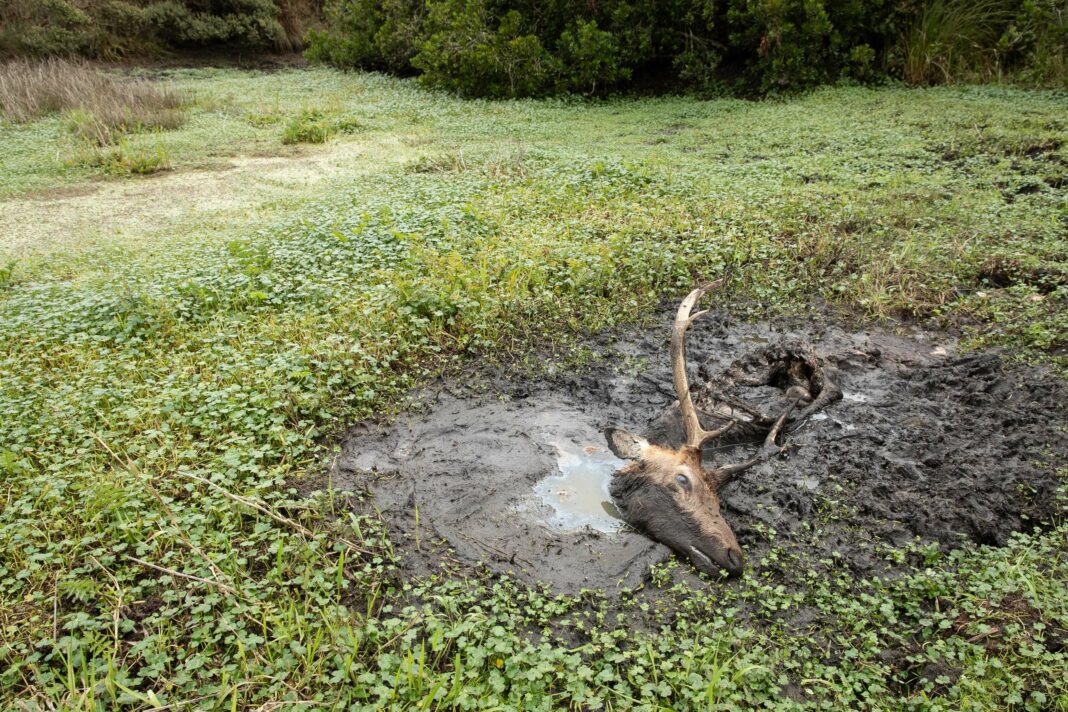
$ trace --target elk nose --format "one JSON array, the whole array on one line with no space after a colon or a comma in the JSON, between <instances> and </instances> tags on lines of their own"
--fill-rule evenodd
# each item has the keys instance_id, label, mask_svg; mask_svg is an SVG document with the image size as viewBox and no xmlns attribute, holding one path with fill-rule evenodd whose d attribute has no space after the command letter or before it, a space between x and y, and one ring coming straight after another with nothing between
<instances>
[{"instance_id":1,"label":"elk nose","mask_svg":"<svg viewBox=\"0 0 1068 712\"><path fill-rule=\"evenodd\" d=\"M732 549L727 551L727 564L725 567L727 571L731 576L735 576L741 574L743 567L743 559L740 551Z\"/></svg>"}]
</instances>

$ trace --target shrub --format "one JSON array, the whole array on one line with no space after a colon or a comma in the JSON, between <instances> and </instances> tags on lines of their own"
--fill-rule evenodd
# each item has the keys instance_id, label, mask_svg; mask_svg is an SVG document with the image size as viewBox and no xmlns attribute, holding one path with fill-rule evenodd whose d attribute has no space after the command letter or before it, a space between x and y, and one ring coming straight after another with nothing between
<instances>
[{"instance_id":1,"label":"shrub","mask_svg":"<svg viewBox=\"0 0 1068 712\"><path fill-rule=\"evenodd\" d=\"M845 78L874 83L891 71L916 84L972 78L996 78L1007 72L1047 84L1065 80L1068 49L1068 0L618 0L574 4L528 0L432 0L424 4L406 0L325 0L326 30L311 33L307 58L339 65L420 74L422 82L469 96L513 97L565 92L603 94L632 82L643 87L751 94L789 93Z\"/></svg>"},{"instance_id":2,"label":"shrub","mask_svg":"<svg viewBox=\"0 0 1068 712\"><path fill-rule=\"evenodd\" d=\"M347 66L420 72L422 82L470 96L534 96L555 92L603 93L634 79L659 81L664 77L665 61L674 73L669 86L708 90L730 81L744 91L778 91L802 88L839 77L844 73L871 78L882 41L871 26L880 24L889 11L879 2L863 5L835 0L730 0L724 3L690 0L666 2L612 0L578 6L510 0L435 0L424 5L400 0L380 4L364 0L326 0L327 30L311 34L307 58Z\"/></svg>"},{"instance_id":3,"label":"shrub","mask_svg":"<svg viewBox=\"0 0 1068 712\"><path fill-rule=\"evenodd\" d=\"M413 67L422 70L421 81L428 85L441 87L469 96L510 97L545 95L553 90L560 67L557 61L542 45L537 36L524 32L523 19L519 12L511 10L497 21L486 0L446 0L431 4L427 23L432 32L412 61Z\"/></svg>"},{"instance_id":4,"label":"shrub","mask_svg":"<svg viewBox=\"0 0 1068 712\"><path fill-rule=\"evenodd\" d=\"M1023 67L1021 75L1025 80L1039 84L1068 86L1068 0L1026 0L999 43L1002 48L1011 48L1018 53L1018 59Z\"/></svg>"},{"instance_id":5,"label":"shrub","mask_svg":"<svg viewBox=\"0 0 1068 712\"><path fill-rule=\"evenodd\" d=\"M309 60L349 67L359 67L404 73L411 72L411 62L425 38L423 34L427 3L410 0L334 0L327 3L324 9L325 29L312 29L308 35L308 48L306 55Z\"/></svg>"},{"instance_id":6,"label":"shrub","mask_svg":"<svg viewBox=\"0 0 1068 712\"><path fill-rule=\"evenodd\" d=\"M64 113L70 130L81 138L100 146L114 144L124 134L138 131L175 129L184 122L183 107L189 98L167 86L150 80L123 78L102 72L83 62L51 59L38 62L18 60L0 64L0 115L13 122L25 122L53 113Z\"/></svg>"},{"instance_id":7,"label":"shrub","mask_svg":"<svg viewBox=\"0 0 1068 712\"><path fill-rule=\"evenodd\" d=\"M748 57L745 73L748 85L763 93L772 93L810 87L834 81L844 74L853 48L866 40L855 23L849 3L817 2L809 0L761 0L757 2L732 3L726 17L732 30L730 45ZM873 3L862 13L872 20L880 16L879 3Z\"/></svg>"},{"instance_id":8,"label":"shrub","mask_svg":"<svg viewBox=\"0 0 1068 712\"><path fill-rule=\"evenodd\" d=\"M164 0L148 5L144 11L148 21L158 37L167 44L174 46L202 46L224 43L234 43L253 47L285 50L292 49L295 43L287 36L279 20L279 9L274 0L226 0L213 2L211 12L202 11L186 2L174 0Z\"/></svg>"},{"instance_id":9,"label":"shrub","mask_svg":"<svg viewBox=\"0 0 1068 712\"><path fill-rule=\"evenodd\" d=\"M559 49L563 61L569 70L566 80L567 88L575 91L596 93L599 87L606 85L613 85L631 76L631 68L624 65L623 53L618 38L612 33L599 29L596 21L586 22L580 18L560 36Z\"/></svg>"}]
</instances>

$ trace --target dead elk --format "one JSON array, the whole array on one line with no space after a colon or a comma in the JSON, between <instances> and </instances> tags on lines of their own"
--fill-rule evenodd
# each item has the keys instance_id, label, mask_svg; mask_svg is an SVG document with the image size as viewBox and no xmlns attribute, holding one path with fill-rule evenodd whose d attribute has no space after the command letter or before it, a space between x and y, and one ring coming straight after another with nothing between
<instances>
[{"instance_id":1,"label":"dead elk","mask_svg":"<svg viewBox=\"0 0 1068 712\"><path fill-rule=\"evenodd\" d=\"M685 336L690 325L707 311L690 314L699 300L714 284L693 290L679 306L673 328L670 351L679 413L685 429L685 444L677 449L656 445L623 429L609 428L605 434L613 454L630 462L614 475L610 491L626 522L690 560L697 569L714 575L721 568L733 576L741 572L744 558L732 529L720 512L719 490L736 475L783 452L777 440L810 415L841 397L841 391L825 372L813 348L802 344L784 344L763 350L733 363L721 377L708 379L708 385L696 393L699 406L694 403L687 376ZM702 462L702 447L715 440L763 442L760 452L746 461L707 469ZM737 386L778 385L782 393L771 414L731 393ZM701 417L712 426L706 430Z\"/></svg>"}]
</instances>

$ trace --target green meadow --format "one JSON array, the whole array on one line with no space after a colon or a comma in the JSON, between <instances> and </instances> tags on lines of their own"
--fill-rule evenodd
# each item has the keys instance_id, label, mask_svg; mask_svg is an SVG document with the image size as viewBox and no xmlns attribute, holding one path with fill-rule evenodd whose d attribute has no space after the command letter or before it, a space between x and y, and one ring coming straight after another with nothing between
<instances>
[{"instance_id":1,"label":"green meadow","mask_svg":"<svg viewBox=\"0 0 1068 712\"><path fill-rule=\"evenodd\" d=\"M134 130L103 147L79 135L79 116L56 112L25 123L0 122L0 707L16 709L707 709L1068 710L1068 526L1062 520L1015 536L1006 547L888 549L897 575L873 580L813 573L792 549L754 561L743 578L691 587L673 580L673 561L654 571L649 586L611 600L596 590L569 598L490 574L443 571L416 581L400 576L385 525L374 516L352 514L349 492L299 496L297 484L325 471L346 426L402 410L410 389L440 374L496 362L523 371L544 359L581 368L584 338L603 329L641 329L660 305L725 272L738 315L834 314L864 325L906 319L959 334L966 348L993 348L1064 378L1068 366L1068 96L999 86L826 88L789 100L464 100L381 75L308 68L263 72L191 69L148 72L187 97L177 128ZM800 609L817 612L811 629L786 623Z\"/></svg>"}]
</instances>

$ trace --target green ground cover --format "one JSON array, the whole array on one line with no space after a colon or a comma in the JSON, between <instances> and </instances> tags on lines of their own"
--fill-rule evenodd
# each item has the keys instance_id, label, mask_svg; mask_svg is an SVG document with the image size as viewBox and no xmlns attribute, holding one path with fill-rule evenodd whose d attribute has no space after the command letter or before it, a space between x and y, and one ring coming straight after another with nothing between
<instances>
[{"instance_id":1,"label":"green ground cover","mask_svg":"<svg viewBox=\"0 0 1068 712\"><path fill-rule=\"evenodd\" d=\"M596 592L568 599L485 576L400 580L379 521L350 514L340 494L301 501L287 483L322 471L343 424L402 406L405 390L433 373L479 359L521 358L535 347L561 354L592 330L640 322L663 299L733 266L731 291L754 314L795 311L820 299L861 317L905 316L961 328L971 344L1008 346L1014 356L1068 369L1068 125L1065 95L991 87L918 90L833 88L787 102L701 101L671 98L597 103L463 101L375 75L297 69L270 74L188 69L170 78L197 98L183 128L129 136L137 146L165 151L173 171L148 178L106 178L102 167L70 162L77 150L59 117L0 129L0 206L19 227L0 238L0 701L28 706L237 709L282 700L328 706L501 709L750 707L761 700L787 708L1068 709L1062 633L1068 625L1068 527L1019 534L1008 546L947 553L926 549L897 551L901 576L885 582L814 573L798 549L786 547L753 566L742 581L692 590L674 583L671 564L654 577L657 589L607 602ZM103 205L114 190L160 190L160 211L107 234L24 237L38 214L72 208L34 197L104 179ZM228 187L246 203L209 205L193 218L162 212L168 186L206 181L216 163L247 156L332 157L269 184L237 172ZM818 611L818 623L806 630L782 622L801 609ZM308 135L317 142L288 149L285 138Z\"/></svg>"}]
</instances>

